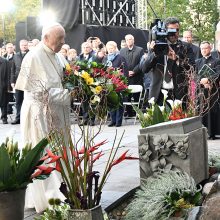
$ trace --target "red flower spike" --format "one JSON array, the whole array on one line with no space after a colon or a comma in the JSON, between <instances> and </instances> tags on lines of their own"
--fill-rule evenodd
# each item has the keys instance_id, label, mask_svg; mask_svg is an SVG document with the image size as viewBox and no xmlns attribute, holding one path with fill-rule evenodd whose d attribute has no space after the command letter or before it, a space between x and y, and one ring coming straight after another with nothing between
<instances>
[{"instance_id":1,"label":"red flower spike","mask_svg":"<svg viewBox=\"0 0 220 220\"><path fill-rule=\"evenodd\" d=\"M38 177L40 174L41 176L41 174L43 171L39 169L38 169L31 175L31 179Z\"/></svg>"},{"instance_id":2,"label":"red flower spike","mask_svg":"<svg viewBox=\"0 0 220 220\"><path fill-rule=\"evenodd\" d=\"M76 158L80 157L79 156L79 153L76 151L72 149L72 156Z\"/></svg>"},{"instance_id":3,"label":"red flower spike","mask_svg":"<svg viewBox=\"0 0 220 220\"><path fill-rule=\"evenodd\" d=\"M49 157L54 157L55 155L55 153L54 155L50 149L46 149L47 153Z\"/></svg>"},{"instance_id":4,"label":"red flower spike","mask_svg":"<svg viewBox=\"0 0 220 220\"><path fill-rule=\"evenodd\" d=\"M84 154L85 152L85 147L83 146L78 152L78 154Z\"/></svg>"},{"instance_id":5,"label":"red flower spike","mask_svg":"<svg viewBox=\"0 0 220 220\"><path fill-rule=\"evenodd\" d=\"M44 161L48 159L49 157L50 156L47 155L43 156L40 160L40 161Z\"/></svg>"},{"instance_id":6,"label":"red flower spike","mask_svg":"<svg viewBox=\"0 0 220 220\"><path fill-rule=\"evenodd\" d=\"M37 165L38 169L42 170L42 174L49 174L56 168L52 167L48 167L41 165L43 166L38 166Z\"/></svg>"},{"instance_id":7,"label":"red flower spike","mask_svg":"<svg viewBox=\"0 0 220 220\"><path fill-rule=\"evenodd\" d=\"M43 165L39 165L41 166L37 166L37 168L43 171L47 170L48 167Z\"/></svg>"},{"instance_id":8,"label":"red flower spike","mask_svg":"<svg viewBox=\"0 0 220 220\"><path fill-rule=\"evenodd\" d=\"M59 156L55 156L57 155L53 156L52 158L47 164L53 163L60 159L61 158L63 157Z\"/></svg>"},{"instance_id":9,"label":"red flower spike","mask_svg":"<svg viewBox=\"0 0 220 220\"><path fill-rule=\"evenodd\" d=\"M55 169L59 172L61 172L61 170L60 161L56 161L56 165Z\"/></svg>"},{"instance_id":10,"label":"red flower spike","mask_svg":"<svg viewBox=\"0 0 220 220\"><path fill-rule=\"evenodd\" d=\"M80 159L76 159L75 162L75 166L76 168L79 167L79 166L81 162L81 160Z\"/></svg>"},{"instance_id":11,"label":"red flower spike","mask_svg":"<svg viewBox=\"0 0 220 220\"><path fill-rule=\"evenodd\" d=\"M105 154L101 152L100 152L93 158L92 163L93 163L97 160L102 156Z\"/></svg>"},{"instance_id":12,"label":"red flower spike","mask_svg":"<svg viewBox=\"0 0 220 220\"><path fill-rule=\"evenodd\" d=\"M110 169L109 170L114 166L120 163L125 160L132 160L139 159L139 158L128 156L126 156L126 155L129 150L128 150L124 152L118 159L114 160L110 166Z\"/></svg>"}]
</instances>

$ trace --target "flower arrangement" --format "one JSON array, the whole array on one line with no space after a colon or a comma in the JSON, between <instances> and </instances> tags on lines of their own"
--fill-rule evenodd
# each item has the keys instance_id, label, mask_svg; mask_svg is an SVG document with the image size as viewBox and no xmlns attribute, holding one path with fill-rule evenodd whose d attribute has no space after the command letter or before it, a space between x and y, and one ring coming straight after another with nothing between
<instances>
[{"instance_id":1,"label":"flower arrangement","mask_svg":"<svg viewBox=\"0 0 220 220\"><path fill-rule=\"evenodd\" d=\"M99 148L107 143L106 139L96 144L94 142L94 136L89 137L89 135L85 130L80 138L75 143L70 130L68 134L63 134L56 131L53 131L49 136L50 141L49 142L52 151L46 156L49 163L55 162L54 166L50 165L50 169L54 170L54 169L61 173L63 181L61 185L60 190L66 198L65 202L70 205L71 209L87 209L92 208L99 205L103 188L110 173L113 167L125 160L139 159L128 154L128 151L123 152L118 158L117 153L119 149L122 138L121 136L118 144L116 144L117 133L112 147L109 149L109 154L102 177L99 171L94 170L95 165L96 161L97 161L107 153Z\"/></svg>"},{"instance_id":2,"label":"flower arrangement","mask_svg":"<svg viewBox=\"0 0 220 220\"><path fill-rule=\"evenodd\" d=\"M89 108L90 112L102 118L106 115L107 110L112 110L118 108L121 102L122 97L129 94L129 90L127 84L127 79L123 74L120 69L118 69L106 66L100 63L84 61L79 61L72 65L67 65L65 70L63 82L64 87L70 89L72 92L73 97L82 103L87 101Z\"/></svg>"},{"instance_id":3,"label":"flower arrangement","mask_svg":"<svg viewBox=\"0 0 220 220\"><path fill-rule=\"evenodd\" d=\"M136 111L142 127L147 127L156 124L164 122L171 120L177 120L189 117L192 115L187 113L183 111L182 104L183 103L179 100L167 100L167 91L162 89L161 92L162 92L164 96L163 105L161 106L155 103L155 100L153 96L149 101L150 106L151 107L146 109L146 113L144 113L139 109L135 106L133 106L134 110Z\"/></svg>"}]
</instances>

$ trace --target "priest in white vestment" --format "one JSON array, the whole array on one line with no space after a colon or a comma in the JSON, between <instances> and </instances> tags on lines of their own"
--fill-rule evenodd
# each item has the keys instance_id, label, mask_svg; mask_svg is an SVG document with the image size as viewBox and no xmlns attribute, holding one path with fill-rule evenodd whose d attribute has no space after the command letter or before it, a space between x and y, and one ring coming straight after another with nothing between
<instances>
[{"instance_id":1,"label":"priest in white vestment","mask_svg":"<svg viewBox=\"0 0 220 220\"><path fill-rule=\"evenodd\" d=\"M42 33L42 41L32 50L24 58L21 66L21 70L18 77L15 88L24 91L24 99L21 111L21 131L23 143L32 143L33 147L53 129L65 129L66 126L69 126L70 96L68 90L62 88L62 83L63 69L65 66L65 59L55 53L59 52L64 43L65 33L64 29L59 23L55 23L43 28ZM55 198L65 199L59 190L61 178L55 170L47 180L36 180L27 187L25 208L31 208L35 207L36 211L40 212L44 210L48 207L48 199Z\"/></svg>"}]
</instances>

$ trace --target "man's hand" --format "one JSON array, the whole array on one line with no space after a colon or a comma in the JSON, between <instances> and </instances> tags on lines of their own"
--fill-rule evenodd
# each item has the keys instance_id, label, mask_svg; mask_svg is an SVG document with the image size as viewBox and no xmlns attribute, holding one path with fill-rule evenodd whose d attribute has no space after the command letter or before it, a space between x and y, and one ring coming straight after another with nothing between
<instances>
[{"instance_id":1,"label":"man's hand","mask_svg":"<svg viewBox=\"0 0 220 220\"><path fill-rule=\"evenodd\" d=\"M156 43L154 42L156 41L151 41L150 45L149 43L149 47L152 51L153 50Z\"/></svg>"},{"instance_id":2,"label":"man's hand","mask_svg":"<svg viewBox=\"0 0 220 220\"><path fill-rule=\"evenodd\" d=\"M207 89L211 89L211 85L209 79L207 78L202 78L200 81L201 86L202 85Z\"/></svg>"},{"instance_id":3,"label":"man's hand","mask_svg":"<svg viewBox=\"0 0 220 220\"><path fill-rule=\"evenodd\" d=\"M128 71L129 75L128 73L129 77L131 77L135 74L134 71Z\"/></svg>"},{"instance_id":4,"label":"man's hand","mask_svg":"<svg viewBox=\"0 0 220 220\"><path fill-rule=\"evenodd\" d=\"M169 46L169 50L168 55L167 55L169 59L174 60L178 59L177 58L177 56L174 50Z\"/></svg>"}]
</instances>

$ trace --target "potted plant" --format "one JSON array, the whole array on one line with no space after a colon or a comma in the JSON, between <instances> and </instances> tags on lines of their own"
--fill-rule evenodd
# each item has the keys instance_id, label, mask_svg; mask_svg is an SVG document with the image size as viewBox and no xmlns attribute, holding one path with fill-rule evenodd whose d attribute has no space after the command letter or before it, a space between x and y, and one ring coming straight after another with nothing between
<instances>
[{"instance_id":1,"label":"potted plant","mask_svg":"<svg viewBox=\"0 0 220 220\"><path fill-rule=\"evenodd\" d=\"M122 137L120 139L118 145L116 142L117 134L115 137L114 143L110 150L104 170L101 175L99 171L96 170L95 165L96 161L106 154L99 148L107 143L106 140L95 144L94 135L89 135L84 129L80 140L74 141L76 139L72 137L71 131L69 131L69 135L67 139L67 133L63 134L56 131L51 132L49 136L49 143L51 151L48 150L48 154L44 159L51 161L55 161L54 169L61 173L63 180L61 184L60 190L66 198L65 202L70 206L68 217L68 219L81 220L85 219L92 220L103 220L102 210L100 204L102 190L113 167L125 160L139 159L128 155L128 151L123 152L119 157L117 155ZM38 171L37 169L35 177L37 177Z\"/></svg>"},{"instance_id":2,"label":"potted plant","mask_svg":"<svg viewBox=\"0 0 220 220\"><path fill-rule=\"evenodd\" d=\"M33 149L30 144L27 144L22 150L18 148L18 142L15 143L7 138L5 142L1 144L0 149L0 219L3 220L15 219L18 220L23 220L24 215L24 211L25 193L27 185L32 181L34 172L44 161L43 157L41 160L41 158L44 150L48 143L48 140L45 138L40 141ZM43 179L47 177L52 170L46 173L46 170L37 176Z\"/></svg>"}]
</instances>

